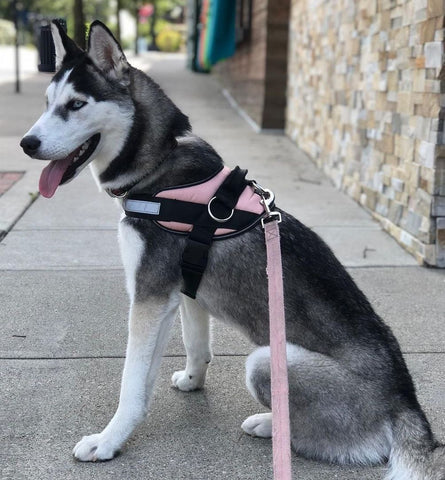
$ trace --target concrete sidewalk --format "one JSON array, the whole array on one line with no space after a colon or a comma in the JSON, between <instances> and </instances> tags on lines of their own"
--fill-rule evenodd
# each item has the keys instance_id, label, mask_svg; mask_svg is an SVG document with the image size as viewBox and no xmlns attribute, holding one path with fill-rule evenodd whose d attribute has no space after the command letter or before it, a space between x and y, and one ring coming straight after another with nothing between
<instances>
[{"instance_id":1,"label":"concrete sidewalk","mask_svg":"<svg viewBox=\"0 0 445 480\"><path fill-rule=\"evenodd\" d=\"M43 163L26 159L16 145L43 108L43 93L50 78L39 74L24 82L22 97L8 92L9 85L0 85L1 171L24 171L24 176L0 198L0 220L4 230L12 229L0 243L1 298L0 375L0 478L19 480L62 479L125 479L148 478L156 480L197 479L272 479L271 442L242 435L239 424L248 416L261 410L244 387L244 360L254 347L236 331L214 322L214 360L210 368L205 390L185 394L169 387L171 374L185 364L179 321L176 325L162 365L150 415L115 461L99 464L85 464L74 461L70 450L83 435L99 432L112 416L117 405L125 348L128 304L116 237L116 226L120 212L112 200L98 192L88 171L58 191L52 200L28 195L35 192ZM250 177L275 191L278 204L315 230L327 241L397 335L418 388L420 400L439 438L445 440L445 335L443 325L445 306L445 272L422 268L391 239L366 212L337 190L285 136L254 133L229 105L212 77L186 72L183 56L148 54L137 59L137 65L148 70L189 117L196 133L214 145L229 166L248 168ZM304 460L293 455L294 479L382 479L384 468L337 467Z\"/></svg>"}]
</instances>

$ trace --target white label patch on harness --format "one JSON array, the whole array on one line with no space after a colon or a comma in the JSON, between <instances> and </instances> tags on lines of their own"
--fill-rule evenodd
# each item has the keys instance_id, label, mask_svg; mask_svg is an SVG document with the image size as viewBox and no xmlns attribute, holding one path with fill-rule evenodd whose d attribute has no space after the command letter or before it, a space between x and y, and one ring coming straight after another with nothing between
<instances>
[{"instance_id":1,"label":"white label patch on harness","mask_svg":"<svg viewBox=\"0 0 445 480\"><path fill-rule=\"evenodd\" d=\"M125 202L125 210L130 211L136 213L145 213L155 215L159 215L161 203L146 201L139 200L127 199Z\"/></svg>"}]
</instances>

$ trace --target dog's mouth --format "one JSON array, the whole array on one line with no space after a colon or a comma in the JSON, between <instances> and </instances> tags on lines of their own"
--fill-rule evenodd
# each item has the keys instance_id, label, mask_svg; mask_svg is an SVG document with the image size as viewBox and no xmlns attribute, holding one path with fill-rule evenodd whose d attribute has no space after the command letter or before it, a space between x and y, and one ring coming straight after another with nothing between
<instances>
[{"instance_id":1,"label":"dog's mouth","mask_svg":"<svg viewBox=\"0 0 445 480\"><path fill-rule=\"evenodd\" d=\"M43 170L40 177L39 186L39 191L44 197L49 198L53 196L59 185L65 184L71 180L80 172L95 150L100 140L100 134L98 133L91 137L85 142L77 148L66 157L62 159L51 161Z\"/></svg>"}]
</instances>

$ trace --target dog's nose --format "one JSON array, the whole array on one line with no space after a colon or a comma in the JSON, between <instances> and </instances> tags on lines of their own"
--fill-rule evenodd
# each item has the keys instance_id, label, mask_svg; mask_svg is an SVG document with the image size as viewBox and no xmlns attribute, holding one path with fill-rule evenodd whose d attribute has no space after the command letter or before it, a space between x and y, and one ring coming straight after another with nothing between
<instances>
[{"instance_id":1,"label":"dog's nose","mask_svg":"<svg viewBox=\"0 0 445 480\"><path fill-rule=\"evenodd\" d=\"M23 149L26 154L31 156L36 153L39 148L41 144L41 142L36 136L32 135L27 135L29 136L26 136L21 140L20 145Z\"/></svg>"}]
</instances>

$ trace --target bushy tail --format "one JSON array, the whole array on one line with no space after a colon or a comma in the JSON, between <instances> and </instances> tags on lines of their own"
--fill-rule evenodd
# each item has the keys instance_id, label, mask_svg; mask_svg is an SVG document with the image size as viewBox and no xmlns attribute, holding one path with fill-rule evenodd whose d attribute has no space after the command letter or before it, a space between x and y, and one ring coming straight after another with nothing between
<instances>
[{"instance_id":1,"label":"bushy tail","mask_svg":"<svg viewBox=\"0 0 445 480\"><path fill-rule=\"evenodd\" d=\"M421 411L413 410L405 410L395 419L393 430L393 441L389 461L389 471L384 480L445 480L445 447L435 442L428 422Z\"/></svg>"}]
</instances>

